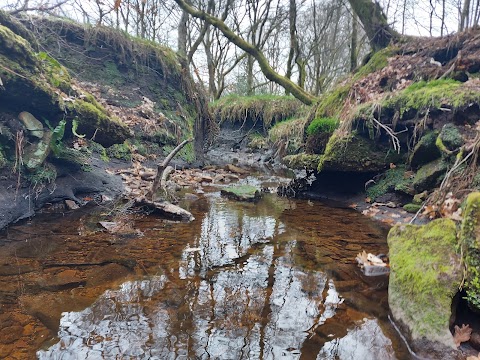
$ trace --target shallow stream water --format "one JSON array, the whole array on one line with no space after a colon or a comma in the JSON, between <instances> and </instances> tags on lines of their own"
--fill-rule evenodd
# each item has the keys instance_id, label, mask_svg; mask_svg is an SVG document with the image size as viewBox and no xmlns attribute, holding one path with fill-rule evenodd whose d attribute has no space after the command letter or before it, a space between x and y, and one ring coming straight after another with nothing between
<instances>
[{"instance_id":1,"label":"shallow stream water","mask_svg":"<svg viewBox=\"0 0 480 360\"><path fill-rule=\"evenodd\" d=\"M201 198L183 203L197 219L189 224L166 221L154 216L125 215L124 220L131 226L122 235L99 231L97 222L112 209L86 209L63 215L41 215L29 222L10 227L0 240L0 358L23 359L361 359L410 359L407 350L388 319L387 277L366 278L354 264L355 255L362 250L374 253L387 253L386 229L353 210L327 206L319 202L281 198L267 193L258 204L236 202L220 197L218 189L210 189ZM15 334L8 339L1 334Z\"/></svg>"}]
</instances>

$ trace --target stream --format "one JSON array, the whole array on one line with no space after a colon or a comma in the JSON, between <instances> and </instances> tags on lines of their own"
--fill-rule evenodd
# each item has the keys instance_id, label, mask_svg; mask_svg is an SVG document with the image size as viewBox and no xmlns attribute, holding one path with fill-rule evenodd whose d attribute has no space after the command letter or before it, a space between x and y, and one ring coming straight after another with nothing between
<instances>
[{"instance_id":1,"label":"stream","mask_svg":"<svg viewBox=\"0 0 480 360\"><path fill-rule=\"evenodd\" d=\"M365 277L354 262L357 252L387 253L386 228L350 209L325 205L315 201L281 198L274 194L265 194L257 204L236 202L220 197L219 187L211 187L198 197L191 196L181 204L196 217L192 223L175 223L152 215L124 214L122 220L128 225L124 232L116 234L100 231L98 224L112 209L96 207L58 214L41 214L29 221L10 226L0 237L0 358L15 359L349 359L410 359L409 353L388 318L387 286L389 277ZM279 180L268 176L243 178L247 182L268 187Z\"/></svg>"}]
</instances>

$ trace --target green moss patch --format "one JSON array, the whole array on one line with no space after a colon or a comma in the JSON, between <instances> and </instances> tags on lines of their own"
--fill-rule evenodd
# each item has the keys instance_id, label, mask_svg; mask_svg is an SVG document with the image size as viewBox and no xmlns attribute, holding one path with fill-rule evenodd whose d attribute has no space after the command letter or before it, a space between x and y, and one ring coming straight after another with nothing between
<instances>
[{"instance_id":1,"label":"green moss patch","mask_svg":"<svg viewBox=\"0 0 480 360\"><path fill-rule=\"evenodd\" d=\"M457 247L456 226L451 219L437 219L423 226L407 225L397 225L390 230L388 237L391 270L389 286L389 304L395 319L400 321L408 327L414 340L427 335L429 340L437 341L453 347L453 340L449 328L452 300L458 291L462 278L460 258L456 252Z\"/></svg>"},{"instance_id":2,"label":"green moss patch","mask_svg":"<svg viewBox=\"0 0 480 360\"><path fill-rule=\"evenodd\" d=\"M237 186L232 186L221 190L221 194L226 197L232 199L240 201L244 201L253 202L257 201L261 198L261 194L259 190L255 186L247 185L239 185Z\"/></svg>"},{"instance_id":3,"label":"green moss patch","mask_svg":"<svg viewBox=\"0 0 480 360\"><path fill-rule=\"evenodd\" d=\"M470 194L467 198L460 236L460 240L464 254L464 259L467 269L466 285L465 287L467 300L472 307L480 312L480 235L480 192L476 192Z\"/></svg>"},{"instance_id":4,"label":"green moss patch","mask_svg":"<svg viewBox=\"0 0 480 360\"><path fill-rule=\"evenodd\" d=\"M335 118L332 118L329 117L325 118L318 118L313 120L308 126L306 131L307 135L311 136L320 133L332 133L338 128L339 124L339 120Z\"/></svg>"},{"instance_id":5,"label":"green moss patch","mask_svg":"<svg viewBox=\"0 0 480 360\"><path fill-rule=\"evenodd\" d=\"M392 169L388 169L377 183L367 189L366 192L367 196L371 198L372 201L374 201L379 197L389 192L397 191L401 192L405 192L404 190L410 187L412 179L405 177L405 173L406 169L405 166L398 166Z\"/></svg>"}]
</instances>

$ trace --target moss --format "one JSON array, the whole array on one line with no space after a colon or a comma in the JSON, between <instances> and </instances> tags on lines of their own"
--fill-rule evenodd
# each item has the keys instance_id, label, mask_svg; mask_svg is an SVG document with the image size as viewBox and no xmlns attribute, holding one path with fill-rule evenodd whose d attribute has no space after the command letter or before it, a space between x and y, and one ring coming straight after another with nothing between
<instances>
[{"instance_id":1,"label":"moss","mask_svg":"<svg viewBox=\"0 0 480 360\"><path fill-rule=\"evenodd\" d=\"M442 175L446 173L448 167L446 163L442 159L438 159L427 164L421 167L417 172L413 180L413 186L416 192L421 192L425 190L429 190L433 188L439 184Z\"/></svg>"},{"instance_id":2,"label":"moss","mask_svg":"<svg viewBox=\"0 0 480 360\"><path fill-rule=\"evenodd\" d=\"M412 181L410 179L406 179L404 175L406 170L404 166L398 166L394 168L387 170L379 181L375 184L367 189L366 192L367 196L371 198L374 201L379 197L389 192L399 189L403 189L403 186L408 186L408 183Z\"/></svg>"},{"instance_id":3,"label":"moss","mask_svg":"<svg viewBox=\"0 0 480 360\"><path fill-rule=\"evenodd\" d=\"M274 124L292 117L304 111L305 107L300 101L290 96L261 95L244 97L236 95L229 95L211 104L210 107L216 119L220 122L229 121L233 123L243 123L248 119L253 122L258 121L263 125L265 129L269 129Z\"/></svg>"},{"instance_id":4,"label":"moss","mask_svg":"<svg viewBox=\"0 0 480 360\"><path fill-rule=\"evenodd\" d=\"M409 213L416 213L420 210L422 206L418 204L410 203L406 204L403 207L404 210Z\"/></svg>"},{"instance_id":5,"label":"moss","mask_svg":"<svg viewBox=\"0 0 480 360\"><path fill-rule=\"evenodd\" d=\"M115 144L111 146L106 149L106 152L109 157L112 157L117 159L130 161L132 157L131 144L130 146L129 140L125 141L121 144Z\"/></svg>"},{"instance_id":6,"label":"moss","mask_svg":"<svg viewBox=\"0 0 480 360\"><path fill-rule=\"evenodd\" d=\"M359 135L355 132L345 136L341 136L335 132L330 138L323 154L320 158L318 167L318 171L367 172L378 172L384 170L389 163L396 163L401 161L401 156L395 152L391 151L387 148L378 145Z\"/></svg>"},{"instance_id":7,"label":"moss","mask_svg":"<svg viewBox=\"0 0 480 360\"><path fill-rule=\"evenodd\" d=\"M131 136L130 130L117 118L109 116L107 112L98 102L94 101L93 103L80 99L76 99L73 103L66 103L67 110L68 109L78 121L78 132L82 134L86 134L87 137L92 137L95 133L95 140L105 146L109 146L115 143L120 143Z\"/></svg>"},{"instance_id":8,"label":"moss","mask_svg":"<svg viewBox=\"0 0 480 360\"><path fill-rule=\"evenodd\" d=\"M465 208L464 217L461 228L460 237L460 241L464 255L464 260L467 270L465 290L466 290L466 298L470 306L479 311L480 311L480 246L479 242L480 226L480 192L475 192L468 195Z\"/></svg>"},{"instance_id":9,"label":"moss","mask_svg":"<svg viewBox=\"0 0 480 360\"><path fill-rule=\"evenodd\" d=\"M48 82L53 86L59 89L68 94L69 94L72 89L71 86L71 78L69 74L67 69L61 65L58 61L50 56L46 52L41 52L37 54L37 56L41 63L47 78Z\"/></svg>"},{"instance_id":10,"label":"moss","mask_svg":"<svg viewBox=\"0 0 480 360\"><path fill-rule=\"evenodd\" d=\"M259 190L255 186L247 185L239 185L237 186L233 186L225 188L221 190L221 194L229 198L240 201L256 201L260 199L261 195Z\"/></svg>"},{"instance_id":11,"label":"moss","mask_svg":"<svg viewBox=\"0 0 480 360\"><path fill-rule=\"evenodd\" d=\"M388 47L374 53L371 57L369 61L356 72L354 76L354 80L356 81L372 73L385 68L388 64L388 58L393 56L399 52L398 48L392 47Z\"/></svg>"},{"instance_id":12,"label":"moss","mask_svg":"<svg viewBox=\"0 0 480 360\"><path fill-rule=\"evenodd\" d=\"M292 169L302 169L315 170L317 167L320 159L320 155L300 153L300 154L291 155L285 156L282 160L284 164L288 167Z\"/></svg>"},{"instance_id":13,"label":"moss","mask_svg":"<svg viewBox=\"0 0 480 360\"><path fill-rule=\"evenodd\" d=\"M337 117L342 110L346 99L349 93L352 82L341 86L337 86L333 91L328 92L322 96L319 102L316 112L315 116L316 118L329 117Z\"/></svg>"},{"instance_id":14,"label":"moss","mask_svg":"<svg viewBox=\"0 0 480 360\"><path fill-rule=\"evenodd\" d=\"M113 86L120 86L124 83L125 79L124 78L118 69L116 63L113 61L104 61L104 74L106 77L108 83Z\"/></svg>"},{"instance_id":15,"label":"moss","mask_svg":"<svg viewBox=\"0 0 480 360\"><path fill-rule=\"evenodd\" d=\"M452 337L449 328L452 300L456 294L461 283L462 277L460 259L456 251L457 247L456 226L451 219L437 219L423 226L407 225L397 225L390 230L388 237L391 271L389 285L389 304L395 319L401 321L409 327L413 339L418 339L425 335L430 339L448 343L453 345Z\"/></svg>"},{"instance_id":16,"label":"moss","mask_svg":"<svg viewBox=\"0 0 480 360\"><path fill-rule=\"evenodd\" d=\"M448 123L443 126L441 131L436 140L436 145L439 150L443 153L449 154L452 151L456 150L463 145L464 141L462 136L460 132L456 126L450 123Z\"/></svg>"},{"instance_id":17,"label":"moss","mask_svg":"<svg viewBox=\"0 0 480 360\"><path fill-rule=\"evenodd\" d=\"M440 153L436 145L436 141L438 136L438 132L430 131L420 138L420 139L414 148L409 159L410 167L416 168L427 163L432 161L440 157Z\"/></svg>"},{"instance_id":18,"label":"moss","mask_svg":"<svg viewBox=\"0 0 480 360\"><path fill-rule=\"evenodd\" d=\"M331 118L327 117L328 118L318 118L313 120L308 126L306 131L307 135L311 136L320 133L333 133L335 129L337 129L339 125L339 120L335 118Z\"/></svg>"},{"instance_id":19,"label":"moss","mask_svg":"<svg viewBox=\"0 0 480 360\"><path fill-rule=\"evenodd\" d=\"M387 109L392 109L399 112L400 116L403 116L411 111L417 112L424 112L428 109L437 109L443 106L458 108L463 106L471 102L475 102L480 100L480 94L472 88L462 86L463 83L450 79L440 79L427 82L423 81L418 82L411 85L402 91L394 94L391 98L387 98L382 104L382 108Z\"/></svg>"}]
</instances>

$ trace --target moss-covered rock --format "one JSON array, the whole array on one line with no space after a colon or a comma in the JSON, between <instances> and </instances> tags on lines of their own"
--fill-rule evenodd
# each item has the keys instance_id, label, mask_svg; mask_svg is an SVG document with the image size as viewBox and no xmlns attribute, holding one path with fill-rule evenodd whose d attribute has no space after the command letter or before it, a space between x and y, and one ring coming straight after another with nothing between
<instances>
[{"instance_id":1,"label":"moss-covered rock","mask_svg":"<svg viewBox=\"0 0 480 360\"><path fill-rule=\"evenodd\" d=\"M121 143L133 135L126 125L122 123L119 119L109 115L105 109L95 101L91 102L79 99L74 100L76 101L67 104L66 106L75 117L78 123L78 131L90 138L95 134L95 141L107 147L117 143Z\"/></svg>"},{"instance_id":2,"label":"moss-covered rock","mask_svg":"<svg viewBox=\"0 0 480 360\"><path fill-rule=\"evenodd\" d=\"M319 160L318 171L362 172L379 172L385 169L389 163L399 161L400 155L365 138L354 133L342 137L335 133L330 138L324 153Z\"/></svg>"},{"instance_id":3,"label":"moss-covered rock","mask_svg":"<svg viewBox=\"0 0 480 360\"><path fill-rule=\"evenodd\" d=\"M417 172L413 180L413 187L417 193L434 188L441 180L441 176L445 174L447 170L447 165L442 159L438 159L427 164L421 167Z\"/></svg>"},{"instance_id":4,"label":"moss-covered rock","mask_svg":"<svg viewBox=\"0 0 480 360\"><path fill-rule=\"evenodd\" d=\"M371 198L374 201L379 197L389 192L397 191L405 193L406 189L410 188L412 181L409 177L405 177L405 166L399 166L387 170L377 182L377 183L369 187L366 191L367 196Z\"/></svg>"},{"instance_id":5,"label":"moss-covered rock","mask_svg":"<svg viewBox=\"0 0 480 360\"><path fill-rule=\"evenodd\" d=\"M247 185L240 185L236 186L233 186L225 188L221 190L221 194L226 197L232 199L240 201L244 201L253 202L257 201L261 198L261 194L259 190L255 186Z\"/></svg>"},{"instance_id":6,"label":"moss-covered rock","mask_svg":"<svg viewBox=\"0 0 480 360\"><path fill-rule=\"evenodd\" d=\"M456 226L451 219L439 219L422 226L410 225L397 225L390 230L388 237L391 269L389 287L389 303L394 319L404 326L404 330L410 336L415 351L420 346L425 346L425 342L440 344L447 349L456 349L449 329L451 318L452 299L457 293L462 280L462 269L460 256L456 252L457 247Z\"/></svg>"},{"instance_id":7,"label":"moss-covered rock","mask_svg":"<svg viewBox=\"0 0 480 360\"><path fill-rule=\"evenodd\" d=\"M460 242L463 249L464 259L467 269L467 274L465 288L467 295L467 300L470 306L475 310L480 311L480 192L472 193L467 197L465 211L460 234Z\"/></svg>"},{"instance_id":8,"label":"moss-covered rock","mask_svg":"<svg viewBox=\"0 0 480 360\"><path fill-rule=\"evenodd\" d=\"M415 146L409 158L409 162L411 167L416 169L420 166L430 162L440 157L440 152L436 145L436 140L439 133L431 131L422 136L421 138Z\"/></svg>"},{"instance_id":9,"label":"moss-covered rock","mask_svg":"<svg viewBox=\"0 0 480 360\"><path fill-rule=\"evenodd\" d=\"M439 150L443 153L448 153L456 150L463 145L464 141L462 136L460 132L454 124L448 123L443 126L441 131L436 140L436 145Z\"/></svg>"},{"instance_id":10,"label":"moss-covered rock","mask_svg":"<svg viewBox=\"0 0 480 360\"><path fill-rule=\"evenodd\" d=\"M403 207L404 210L410 213L416 213L420 210L422 206L418 204L410 203L406 204Z\"/></svg>"},{"instance_id":11,"label":"moss-covered rock","mask_svg":"<svg viewBox=\"0 0 480 360\"><path fill-rule=\"evenodd\" d=\"M320 159L320 155L300 153L300 154L291 155L285 156L282 160L284 164L288 167L292 169L301 169L316 170Z\"/></svg>"}]
</instances>

